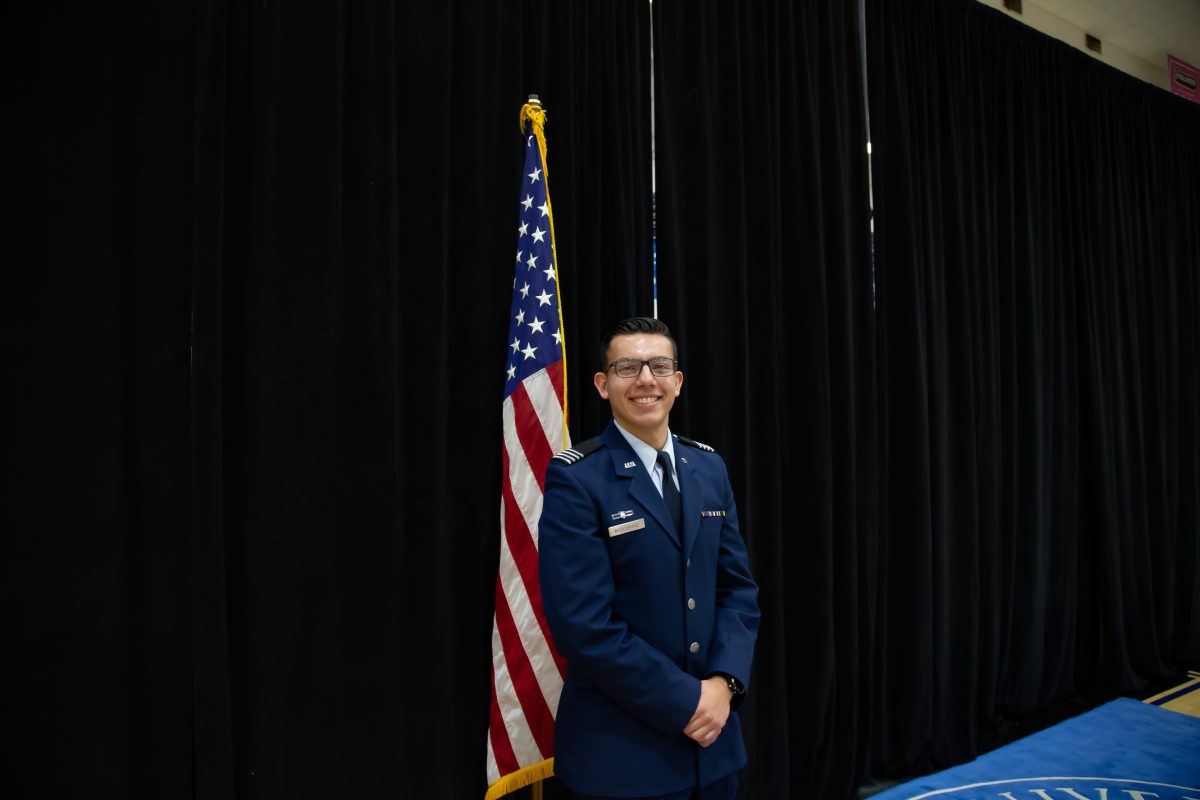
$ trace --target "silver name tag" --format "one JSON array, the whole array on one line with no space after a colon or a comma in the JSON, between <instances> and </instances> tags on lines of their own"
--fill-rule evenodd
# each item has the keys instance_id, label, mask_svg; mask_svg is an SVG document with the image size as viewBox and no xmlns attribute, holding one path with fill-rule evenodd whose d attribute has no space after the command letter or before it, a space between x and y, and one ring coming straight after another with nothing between
<instances>
[{"instance_id":1,"label":"silver name tag","mask_svg":"<svg viewBox=\"0 0 1200 800\"><path fill-rule=\"evenodd\" d=\"M645 523L644 518L609 527L609 537L618 536L631 531L642 529L645 527Z\"/></svg>"}]
</instances>

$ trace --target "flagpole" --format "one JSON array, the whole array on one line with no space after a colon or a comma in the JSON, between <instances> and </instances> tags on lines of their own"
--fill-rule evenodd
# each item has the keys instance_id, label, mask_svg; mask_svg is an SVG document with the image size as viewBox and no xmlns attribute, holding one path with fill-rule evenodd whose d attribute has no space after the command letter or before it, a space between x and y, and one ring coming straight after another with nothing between
<instances>
[{"instance_id":1,"label":"flagpole","mask_svg":"<svg viewBox=\"0 0 1200 800\"><path fill-rule=\"evenodd\" d=\"M651 227L652 245L652 292L653 318L658 319L657 249L657 209L656 186L655 106L654 85L654 45L653 22L653 0L649 0L650 13L649 38L649 49L650 72L649 83L650 117L651 177L651 203L652 223Z\"/></svg>"}]
</instances>

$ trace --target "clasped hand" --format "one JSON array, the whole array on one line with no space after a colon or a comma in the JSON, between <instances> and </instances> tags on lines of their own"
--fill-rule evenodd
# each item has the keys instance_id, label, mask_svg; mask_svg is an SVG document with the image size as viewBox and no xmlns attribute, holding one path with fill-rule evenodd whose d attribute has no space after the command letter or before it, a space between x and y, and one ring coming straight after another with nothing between
<instances>
[{"instance_id":1,"label":"clasped hand","mask_svg":"<svg viewBox=\"0 0 1200 800\"><path fill-rule=\"evenodd\" d=\"M732 694L725 679L718 675L701 681L701 693L697 708L684 730L684 734L695 741L703 747L707 747L716 741L728 719Z\"/></svg>"}]
</instances>

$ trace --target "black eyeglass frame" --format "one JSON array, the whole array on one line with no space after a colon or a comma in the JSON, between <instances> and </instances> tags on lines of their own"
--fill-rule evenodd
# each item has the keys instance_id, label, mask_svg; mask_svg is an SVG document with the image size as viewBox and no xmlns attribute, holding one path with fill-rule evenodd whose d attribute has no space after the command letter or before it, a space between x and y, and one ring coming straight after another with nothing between
<instances>
[{"instance_id":1,"label":"black eyeglass frame","mask_svg":"<svg viewBox=\"0 0 1200 800\"><path fill-rule=\"evenodd\" d=\"M649 366L651 374L655 377L668 377L678 372L678 359L664 356L657 356L650 359L642 360L643 359L624 358L615 360L606 367L605 371L614 370L618 363L626 363L637 362L638 365L636 371L629 375L625 376L616 373L618 377L630 378L639 375L644 367ZM662 361L670 362L671 366L670 371L660 375L654 372L654 362L664 362Z\"/></svg>"}]
</instances>

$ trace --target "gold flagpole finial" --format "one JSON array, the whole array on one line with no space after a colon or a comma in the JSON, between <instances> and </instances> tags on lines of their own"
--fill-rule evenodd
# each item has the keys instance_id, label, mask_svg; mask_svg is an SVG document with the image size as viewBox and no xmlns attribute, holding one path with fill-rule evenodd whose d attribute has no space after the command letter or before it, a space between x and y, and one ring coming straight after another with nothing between
<instances>
[{"instance_id":1,"label":"gold flagpole finial","mask_svg":"<svg viewBox=\"0 0 1200 800\"><path fill-rule=\"evenodd\" d=\"M527 120L532 123L535 133L541 137L545 121L546 113L537 94L530 94L526 103L522 107L519 114L519 127L523 135L527 133L525 125Z\"/></svg>"}]
</instances>

